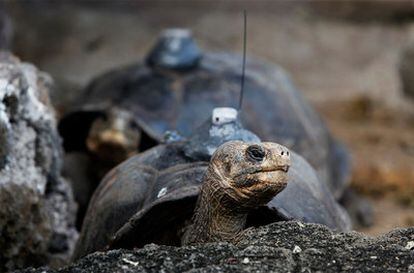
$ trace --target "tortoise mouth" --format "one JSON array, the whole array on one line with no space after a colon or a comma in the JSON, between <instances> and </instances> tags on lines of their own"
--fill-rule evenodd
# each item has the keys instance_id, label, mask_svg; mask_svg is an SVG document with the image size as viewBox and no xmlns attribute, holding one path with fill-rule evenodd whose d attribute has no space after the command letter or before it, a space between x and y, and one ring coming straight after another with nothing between
<instances>
[{"instance_id":1,"label":"tortoise mouth","mask_svg":"<svg viewBox=\"0 0 414 273\"><path fill-rule=\"evenodd\" d=\"M258 173L263 172L261 173L274 172L281 171L285 173L287 173L289 169L290 166L288 165L282 165L280 166L272 167L268 168L264 168L260 170L259 170L255 173Z\"/></svg>"},{"instance_id":2,"label":"tortoise mouth","mask_svg":"<svg viewBox=\"0 0 414 273\"><path fill-rule=\"evenodd\" d=\"M241 195L247 198L252 192L256 193L266 191L270 189L276 188L280 188L280 186L286 184L285 180L287 179L287 173L289 169L289 165L281 165L277 166L273 166L264 168L259 168L252 170L247 169L243 171L239 174L233 179L233 186L239 190Z\"/></svg>"},{"instance_id":3,"label":"tortoise mouth","mask_svg":"<svg viewBox=\"0 0 414 273\"><path fill-rule=\"evenodd\" d=\"M245 169L235 176L235 179L242 177L240 176L256 174L261 173L266 173L277 172L281 171L282 172L287 173L290 167L289 165L279 165L277 166L273 166L262 168L264 167L253 168L249 168Z\"/></svg>"}]
</instances>

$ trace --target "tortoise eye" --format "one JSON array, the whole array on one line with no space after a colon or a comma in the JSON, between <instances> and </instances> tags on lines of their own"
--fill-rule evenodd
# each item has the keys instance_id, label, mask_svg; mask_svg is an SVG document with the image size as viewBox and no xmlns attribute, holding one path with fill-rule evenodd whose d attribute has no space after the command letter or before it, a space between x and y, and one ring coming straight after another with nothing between
<instances>
[{"instance_id":1,"label":"tortoise eye","mask_svg":"<svg viewBox=\"0 0 414 273\"><path fill-rule=\"evenodd\" d=\"M247 148L246 153L248 158L253 161L259 162L263 160L265 156L265 152L264 150L261 146L257 145L252 145Z\"/></svg>"}]
</instances>

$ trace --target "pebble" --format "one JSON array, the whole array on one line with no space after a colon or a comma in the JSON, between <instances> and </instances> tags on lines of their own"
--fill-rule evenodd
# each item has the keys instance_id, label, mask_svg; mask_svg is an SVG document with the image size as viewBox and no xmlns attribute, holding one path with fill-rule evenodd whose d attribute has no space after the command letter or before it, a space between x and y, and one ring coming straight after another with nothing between
<instances>
[{"instance_id":1,"label":"pebble","mask_svg":"<svg viewBox=\"0 0 414 273\"><path fill-rule=\"evenodd\" d=\"M139 262L135 262L127 259L125 258L121 259L126 263L127 263L134 266L138 266L139 264Z\"/></svg>"},{"instance_id":2,"label":"pebble","mask_svg":"<svg viewBox=\"0 0 414 273\"><path fill-rule=\"evenodd\" d=\"M301 252L302 250L299 246L295 245L293 249L293 253L295 253L296 254Z\"/></svg>"},{"instance_id":3,"label":"pebble","mask_svg":"<svg viewBox=\"0 0 414 273\"><path fill-rule=\"evenodd\" d=\"M409 250L414 249L414 241L409 241L405 247L408 251Z\"/></svg>"}]
</instances>

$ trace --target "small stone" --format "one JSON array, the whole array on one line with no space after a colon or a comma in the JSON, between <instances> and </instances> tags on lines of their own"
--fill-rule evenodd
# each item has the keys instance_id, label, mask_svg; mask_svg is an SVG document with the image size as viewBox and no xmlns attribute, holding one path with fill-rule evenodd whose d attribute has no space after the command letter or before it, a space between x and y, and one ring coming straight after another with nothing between
<instances>
[{"instance_id":1,"label":"small stone","mask_svg":"<svg viewBox=\"0 0 414 273\"><path fill-rule=\"evenodd\" d=\"M409 241L405 247L405 249L409 250L414 249L414 241Z\"/></svg>"},{"instance_id":2,"label":"small stone","mask_svg":"<svg viewBox=\"0 0 414 273\"><path fill-rule=\"evenodd\" d=\"M297 254L298 253L302 252L302 249L297 245L295 245L293 249L293 253Z\"/></svg>"},{"instance_id":3,"label":"small stone","mask_svg":"<svg viewBox=\"0 0 414 273\"><path fill-rule=\"evenodd\" d=\"M250 261L248 257L245 257L242 261L243 264L248 264Z\"/></svg>"},{"instance_id":4,"label":"small stone","mask_svg":"<svg viewBox=\"0 0 414 273\"><path fill-rule=\"evenodd\" d=\"M298 226L302 228L306 226L301 222L297 222Z\"/></svg>"},{"instance_id":5,"label":"small stone","mask_svg":"<svg viewBox=\"0 0 414 273\"><path fill-rule=\"evenodd\" d=\"M370 256L371 259L377 259L377 256Z\"/></svg>"},{"instance_id":6,"label":"small stone","mask_svg":"<svg viewBox=\"0 0 414 273\"><path fill-rule=\"evenodd\" d=\"M139 264L139 262L135 262L127 259L128 258L123 258L122 260L126 263L127 263L133 266L138 266Z\"/></svg>"}]
</instances>

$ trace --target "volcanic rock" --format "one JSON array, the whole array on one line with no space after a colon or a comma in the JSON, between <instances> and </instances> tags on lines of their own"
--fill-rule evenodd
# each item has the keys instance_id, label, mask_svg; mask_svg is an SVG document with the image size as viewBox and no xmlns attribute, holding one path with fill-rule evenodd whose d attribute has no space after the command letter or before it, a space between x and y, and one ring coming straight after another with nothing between
<instances>
[{"instance_id":1,"label":"volcanic rock","mask_svg":"<svg viewBox=\"0 0 414 273\"><path fill-rule=\"evenodd\" d=\"M30 266L38 266L46 264L58 265L70 257L77 235L74 225L76 208L69 184L61 176L62 152L61 141L56 128L56 121L49 100L48 93L52 85L52 81L48 75L37 70L33 65L21 62L9 53L1 52L0 57L0 231L0 272Z\"/></svg>"},{"instance_id":2,"label":"volcanic rock","mask_svg":"<svg viewBox=\"0 0 414 273\"><path fill-rule=\"evenodd\" d=\"M249 229L238 246L226 243L215 243L197 246L181 247L160 246L152 244L141 249L129 250L114 250L106 252L96 252L85 257L65 268L55 271L46 268L28 269L22 272L191 272L410 272L414 272L414 228L396 230L377 238L368 237L355 232L349 233L336 233L323 226L315 224L305 224L298 222L280 222L261 227Z\"/></svg>"}]
</instances>

